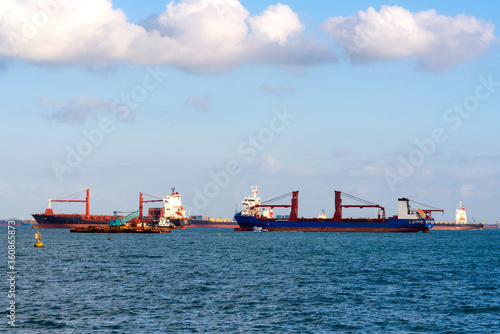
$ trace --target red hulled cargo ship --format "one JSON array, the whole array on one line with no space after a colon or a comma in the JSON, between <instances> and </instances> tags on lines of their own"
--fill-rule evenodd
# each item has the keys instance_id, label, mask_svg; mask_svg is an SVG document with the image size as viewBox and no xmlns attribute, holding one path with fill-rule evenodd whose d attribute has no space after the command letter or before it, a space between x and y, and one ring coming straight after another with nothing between
<instances>
[{"instance_id":1,"label":"red hulled cargo ship","mask_svg":"<svg viewBox=\"0 0 500 334\"><path fill-rule=\"evenodd\" d=\"M125 216L113 215L96 215L90 214L90 190L87 188L85 200L65 200L67 199L53 200L49 199L49 203L47 208L43 214L32 214L33 218L37 221L39 228L71 228L80 227L87 228L91 226L100 227L108 227L111 221ZM181 205L180 194L173 188L170 196L166 196L162 199L148 200L143 200L143 194L140 192L139 209L138 217L131 220L132 225L163 226L167 226L175 228L188 226L189 218L185 216L186 211ZM86 207L85 214L57 214L53 212L52 205L53 202L78 202L85 203ZM143 216L143 210L144 204L150 202L164 202L164 207L153 208L149 208L147 216Z\"/></svg>"},{"instance_id":2,"label":"red hulled cargo ship","mask_svg":"<svg viewBox=\"0 0 500 334\"><path fill-rule=\"evenodd\" d=\"M37 221L39 228L69 228L78 227L101 226L108 226L110 220L115 217L112 215L90 215L90 189L86 189L86 196L85 200L48 200L48 206L43 214L32 214L33 218ZM64 203L73 202L71 203L78 202L85 203L86 207L85 214L56 214L53 212L52 205L53 202L66 202Z\"/></svg>"},{"instance_id":3,"label":"red hulled cargo ship","mask_svg":"<svg viewBox=\"0 0 500 334\"><path fill-rule=\"evenodd\" d=\"M497 221L496 224L484 224L484 229L500 229L500 221Z\"/></svg>"},{"instance_id":4,"label":"red hulled cargo ship","mask_svg":"<svg viewBox=\"0 0 500 334\"><path fill-rule=\"evenodd\" d=\"M475 223L477 222L469 223L467 220L466 212L464 207L460 201L459 206L456 210L456 222L435 222L434 226L433 226L432 230L482 230L485 224L481 223Z\"/></svg>"}]
</instances>

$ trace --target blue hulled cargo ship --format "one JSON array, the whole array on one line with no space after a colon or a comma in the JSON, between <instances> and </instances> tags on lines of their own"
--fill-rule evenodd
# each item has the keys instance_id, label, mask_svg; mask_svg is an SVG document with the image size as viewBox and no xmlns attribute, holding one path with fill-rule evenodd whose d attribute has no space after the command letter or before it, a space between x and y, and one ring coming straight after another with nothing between
<instances>
[{"instance_id":1,"label":"blue hulled cargo ship","mask_svg":"<svg viewBox=\"0 0 500 334\"><path fill-rule=\"evenodd\" d=\"M251 231L255 230L280 231L329 232L429 232L434 224L434 220L430 215L431 210L411 209L407 198L399 198L398 203L398 215L386 218L384 208L377 204L362 200L362 205L342 205L341 191L335 191L335 212L333 218L327 218L324 213L317 218L303 218L298 216L298 191L292 192L291 205L275 205L269 204L272 200L262 203L261 204L256 185L252 189L252 195L247 197L242 201L243 209L234 216L239 226L235 231ZM377 218L342 218L342 208L354 208L379 208L379 213ZM291 207L290 214L285 216L274 216L273 211L275 207ZM344 194L350 198L360 200L352 195ZM276 199L281 199L291 194L287 194Z\"/></svg>"}]
</instances>

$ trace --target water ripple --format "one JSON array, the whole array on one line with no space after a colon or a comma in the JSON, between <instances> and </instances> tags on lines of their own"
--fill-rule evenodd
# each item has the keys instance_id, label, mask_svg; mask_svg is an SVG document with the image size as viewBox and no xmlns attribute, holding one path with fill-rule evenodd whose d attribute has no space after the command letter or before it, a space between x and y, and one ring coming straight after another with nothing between
<instances>
[{"instance_id":1,"label":"water ripple","mask_svg":"<svg viewBox=\"0 0 500 334\"><path fill-rule=\"evenodd\" d=\"M456 332L495 333L500 327L500 280L500 231L434 231L429 234L301 233L238 233L222 229L198 229L179 231L166 235L112 235L108 241L108 235L71 234L66 230L42 230L44 248L33 248L33 230L19 228L16 237L18 274L16 301L19 333L330 333L334 332L361 333L393 332L400 333ZM6 240L1 240L0 247L6 248Z\"/></svg>"}]
</instances>

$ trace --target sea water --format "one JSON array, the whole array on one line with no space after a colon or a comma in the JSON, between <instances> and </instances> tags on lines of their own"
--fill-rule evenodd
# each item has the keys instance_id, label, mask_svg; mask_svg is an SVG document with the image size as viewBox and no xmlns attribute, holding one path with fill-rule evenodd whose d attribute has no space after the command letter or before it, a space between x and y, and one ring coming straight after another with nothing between
<instances>
[{"instance_id":1,"label":"sea water","mask_svg":"<svg viewBox=\"0 0 500 334\"><path fill-rule=\"evenodd\" d=\"M2 317L0 329L9 329L19 333L375 333L424 333L437 332L460 333L500 333L500 230L486 231L433 231L425 234L357 233L235 232L229 229L196 229L178 230L168 234L74 234L65 229L41 229L43 248L34 248L34 228L15 227L15 298L9 298L8 236L7 227L1 227L0 248L5 255L2 265ZM15 326L9 325L9 303L15 301Z\"/></svg>"}]
</instances>

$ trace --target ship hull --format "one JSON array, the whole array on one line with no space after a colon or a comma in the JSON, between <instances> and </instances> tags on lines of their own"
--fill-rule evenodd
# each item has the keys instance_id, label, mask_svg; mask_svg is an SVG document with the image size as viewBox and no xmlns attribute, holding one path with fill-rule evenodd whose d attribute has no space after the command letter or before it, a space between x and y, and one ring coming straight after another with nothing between
<instances>
[{"instance_id":1,"label":"ship hull","mask_svg":"<svg viewBox=\"0 0 500 334\"><path fill-rule=\"evenodd\" d=\"M0 220L0 226L28 226L31 224L25 223L24 222L24 221L17 219L10 219L8 220ZM15 223L12 223L13 221ZM9 223L10 221L11 223Z\"/></svg>"},{"instance_id":2,"label":"ship hull","mask_svg":"<svg viewBox=\"0 0 500 334\"><path fill-rule=\"evenodd\" d=\"M104 227L108 227L110 224L110 220L115 218L114 216L104 215L91 215L67 214L34 214L32 215L37 222L39 228L75 228L79 227L86 228L93 226ZM184 227L189 224L189 219L183 218L177 219L169 219L174 228ZM152 222L145 221L146 225ZM153 226L155 223L153 220Z\"/></svg>"},{"instance_id":3,"label":"ship hull","mask_svg":"<svg viewBox=\"0 0 500 334\"><path fill-rule=\"evenodd\" d=\"M482 230L484 226L483 224L466 224L446 223L442 223L436 222L438 223L435 223L432 229L433 230Z\"/></svg>"},{"instance_id":4,"label":"ship hull","mask_svg":"<svg viewBox=\"0 0 500 334\"><path fill-rule=\"evenodd\" d=\"M192 219L190 219L187 227L190 228L237 228L240 226L235 222L216 222L208 220Z\"/></svg>"},{"instance_id":5,"label":"ship hull","mask_svg":"<svg viewBox=\"0 0 500 334\"><path fill-rule=\"evenodd\" d=\"M500 229L500 225L485 224L483 228L486 229Z\"/></svg>"},{"instance_id":6,"label":"ship hull","mask_svg":"<svg viewBox=\"0 0 500 334\"><path fill-rule=\"evenodd\" d=\"M188 227L189 223L189 219L185 218L173 219L171 218L169 219L172 225L174 225L175 228L181 227L182 228Z\"/></svg>"},{"instance_id":7,"label":"ship hull","mask_svg":"<svg viewBox=\"0 0 500 334\"><path fill-rule=\"evenodd\" d=\"M70 228L79 227L100 226L102 227L109 226L110 219L114 219L114 216L100 215L92 215L88 216L84 215L61 215L55 214L51 215L41 214L34 214L32 215L37 222L39 228Z\"/></svg>"},{"instance_id":8,"label":"ship hull","mask_svg":"<svg viewBox=\"0 0 500 334\"><path fill-rule=\"evenodd\" d=\"M255 227L264 229L270 231L286 231L309 232L397 232L402 233L429 232L435 222L431 219L388 219L383 221L374 219L362 220L364 219L352 219L335 222L327 219L315 219L317 218L306 219L300 218L293 222L285 219L273 219L265 218L260 220L252 216L243 216L239 213L234 216L239 226L235 231L253 231Z\"/></svg>"}]
</instances>

